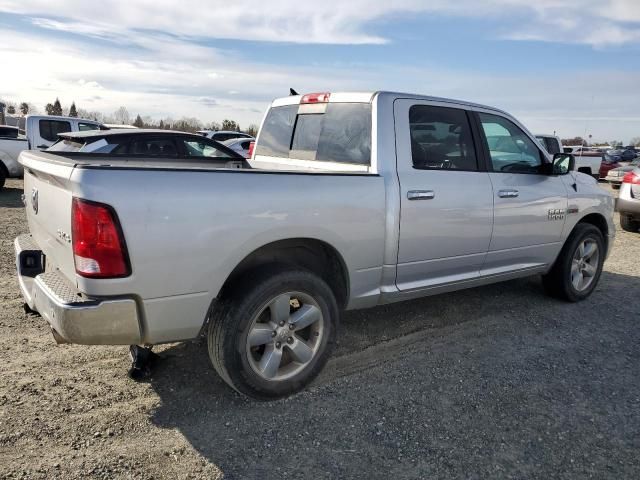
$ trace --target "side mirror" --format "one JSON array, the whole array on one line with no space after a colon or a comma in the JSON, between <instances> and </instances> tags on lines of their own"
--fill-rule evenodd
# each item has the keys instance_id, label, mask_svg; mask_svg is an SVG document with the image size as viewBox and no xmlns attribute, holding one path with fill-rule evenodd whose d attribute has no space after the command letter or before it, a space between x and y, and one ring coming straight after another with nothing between
<instances>
[{"instance_id":1,"label":"side mirror","mask_svg":"<svg viewBox=\"0 0 640 480\"><path fill-rule=\"evenodd\" d=\"M549 174L554 175L563 175L567 174L575 168L575 159L574 155L567 153L556 153L553 157Z\"/></svg>"}]
</instances>

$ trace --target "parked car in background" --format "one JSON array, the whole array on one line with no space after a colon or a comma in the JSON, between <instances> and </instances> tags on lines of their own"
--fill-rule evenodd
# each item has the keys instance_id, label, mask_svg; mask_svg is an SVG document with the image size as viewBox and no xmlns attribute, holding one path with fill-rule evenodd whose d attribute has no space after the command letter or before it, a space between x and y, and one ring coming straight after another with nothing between
<instances>
[{"instance_id":1,"label":"parked car in background","mask_svg":"<svg viewBox=\"0 0 640 480\"><path fill-rule=\"evenodd\" d=\"M622 183L623 177L629 172L640 166L640 158L636 158L628 164L617 167L609 170L605 179L614 189L619 189Z\"/></svg>"},{"instance_id":2,"label":"parked car in background","mask_svg":"<svg viewBox=\"0 0 640 480\"><path fill-rule=\"evenodd\" d=\"M616 205L620 215L620 223L623 230L630 232L637 232L640 228L640 168L637 167L632 170L627 172L624 176L621 184L619 197Z\"/></svg>"},{"instance_id":3,"label":"parked car in background","mask_svg":"<svg viewBox=\"0 0 640 480\"><path fill-rule=\"evenodd\" d=\"M104 128L100 123L89 120L68 117L29 115L25 121L26 135L16 135L14 130L9 131L12 127L5 126L1 127L9 132L9 136L0 137L0 188L4 187L5 179L11 177L19 177L23 175L23 169L18 160L18 156L22 151L32 149L46 149L58 140L58 133L69 132Z\"/></svg>"},{"instance_id":4,"label":"parked car in background","mask_svg":"<svg viewBox=\"0 0 640 480\"><path fill-rule=\"evenodd\" d=\"M245 138L237 138L220 142L241 155L245 158L250 158L250 144L255 141L255 138L251 137Z\"/></svg>"},{"instance_id":5,"label":"parked car in background","mask_svg":"<svg viewBox=\"0 0 640 480\"><path fill-rule=\"evenodd\" d=\"M575 159L575 170L581 173L584 173L591 176L597 180L600 178L600 167L602 160L602 154L594 150L589 149L585 147L563 147L560 138L554 135L544 134L536 134L536 137L547 151L551 155L565 151L574 155Z\"/></svg>"},{"instance_id":6,"label":"parked car in background","mask_svg":"<svg viewBox=\"0 0 640 480\"><path fill-rule=\"evenodd\" d=\"M261 399L284 397L302 389L321 371L340 335L338 326L342 310L364 308L542 273L548 293L572 302L586 299L595 288L614 238L613 198L590 178L571 171L573 156L561 153L551 157L516 119L499 109L460 101L392 92L294 94L274 101L265 116L252 157L241 169L219 168L218 159L202 158L204 138L185 135L173 138L175 148L192 163L185 167L184 158L137 158L139 134L104 132L102 138L79 142L83 134L68 136L74 151L65 151L66 141L60 141L58 151L24 152L26 213L31 233L15 240L19 284L26 303L47 319L58 341L85 344L128 344L147 345L193 339L206 330L211 363L223 379L239 392ZM152 145L146 140L142 146L146 155ZM112 141L130 134L130 142ZM167 138L156 147L164 152ZM125 142L122 155L114 154Z\"/></svg>"},{"instance_id":7,"label":"parked car in background","mask_svg":"<svg viewBox=\"0 0 640 480\"><path fill-rule=\"evenodd\" d=\"M17 127L5 125L0 125L0 138L18 138L21 133L20 129Z\"/></svg>"},{"instance_id":8,"label":"parked car in background","mask_svg":"<svg viewBox=\"0 0 640 480\"><path fill-rule=\"evenodd\" d=\"M606 157L602 160L599 172L599 179L606 179L609 171L616 168L623 166L618 162L610 158L605 156Z\"/></svg>"},{"instance_id":9,"label":"parked car in background","mask_svg":"<svg viewBox=\"0 0 640 480\"><path fill-rule=\"evenodd\" d=\"M563 148L561 140L558 136L547 134L535 134L536 138L538 139L549 154L553 155L563 152Z\"/></svg>"},{"instance_id":10,"label":"parked car in background","mask_svg":"<svg viewBox=\"0 0 640 480\"><path fill-rule=\"evenodd\" d=\"M254 138L250 135L245 133L234 131L219 131L205 130L201 130L197 132L197 133L208 138L221 142L237 138Z\"/></svg>"},{"instance_id":11,"label":"parked car in background","mask_svg":"<svg viewBox=\"0 0 640 480\"><path fill-rule=\"evenodd\" d=\"M129 160L129 164L136 161L140 164L145 164L147 159L156 159L174 164L176 159L180 159L180 166L184 167L188 165L191 160L202 162L208 159L219 168L243 168L244 157L220 143L195 134L176 131L149 129L109 129L111 130L76 132L59 135L59 141L46 150L47 152L72 154L76 157L87 155L94 157L98 155L114 159L114 162L121 158L125 157Z\"/></svg>"},{"instance_id":12,"label":"parked car in background","mask_svg":"<svg viewBox=\"0 0 640 480\"><path fill-rule=\"evenodd\" d=\"M604 160L611 162L616 162L624 165L630 162L638 157L638 151L636 151L634 147L630 148L620 148L609 150L605 153Z\"/></svg>"}]
</instances>

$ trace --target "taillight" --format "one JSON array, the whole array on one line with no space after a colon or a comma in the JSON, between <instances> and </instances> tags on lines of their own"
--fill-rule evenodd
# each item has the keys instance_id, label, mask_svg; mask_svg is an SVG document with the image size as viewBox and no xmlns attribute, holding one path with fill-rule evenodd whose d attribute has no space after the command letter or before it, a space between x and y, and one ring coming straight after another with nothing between
<instances>
[{"instance_id":1,"label":"taillight","mask_svg":"<svg viewBox=\"0 0 640 480\"><path fill-rule=\"evenodd\" d=\"M325 103L329 102L330 93L324 92L326 93L313 93L307 94L303 96L300 102L302 104Z\"/></svg>"},{"instance_id":2,"label":"taillight","mask_svg":"<svg viewBox=\"0 0 640 480\"><path fill-rule=\"evenodd\" d=\"M72 239L75 267L78 274L84 277L95 278L112 278L128 276L131 272L123 236L116 213L110 206L73 197L72 206Z\"/></svg>"},{"instance_id":3,"label":"taillight","mask_svg":"<svg viewBox=\"0 0 640 480\"><path fill-rule=\"evenodd\" d=\"M640 175L636 174L636 173L632 171L625 174L622 181L623 183L627 183L631 184L640 185Z\"/></svg>"},{"instance_id":4,"label":"taillight","mask_svg":"<svg viewBox=\"0 0 640 480\"><path fill-rule=\"evenodd\" d=\"M249 145L248 154L248 158L252 158L255 146L255 141L251 141Z\"/></svg>"}]
</instances>

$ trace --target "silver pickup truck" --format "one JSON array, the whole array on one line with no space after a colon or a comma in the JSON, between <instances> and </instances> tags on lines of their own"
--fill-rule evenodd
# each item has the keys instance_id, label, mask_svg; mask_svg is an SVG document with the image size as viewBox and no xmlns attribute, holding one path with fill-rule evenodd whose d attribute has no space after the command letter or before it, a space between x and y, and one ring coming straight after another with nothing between
<instances>
[{"instance_id":1,"label":"silver pickup truck","mask_svg":"<svg viewBox=\"0 0 640 480\"><path fill-rule=\"evenodd\" d=\"M24 152L20 159L25 169L25 202L30 234L15 239L19 283L27 305L47 319L57 341L84 344L156 344L186 340L206 333L211 363L228 384L240 392L261 399L281 397L302 389L324 366L337 339L341 310L358 309L538 274L550 294L569 301L585 300L595 288L613 241L613 200L591 177L572 171L573 157L563 152L551 157L519 121L498 109L454 100L391 92L298 94L274 101L263 120L253 157L240 168L225 168L180 146L169 155L152 158L130 149L114 156L117 131L104 136L99 150L90 136L65 139L50 152Z\"/></svg>"}]
</instances>

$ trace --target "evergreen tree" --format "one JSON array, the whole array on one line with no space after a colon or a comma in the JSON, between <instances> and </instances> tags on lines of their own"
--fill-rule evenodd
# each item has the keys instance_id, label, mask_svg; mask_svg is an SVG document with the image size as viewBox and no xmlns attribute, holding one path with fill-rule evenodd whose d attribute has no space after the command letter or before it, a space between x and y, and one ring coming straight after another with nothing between
<instances>
[{"instance_id":1,"label":"evergreen tree","mask_svg":"<svg viewBox=\"0 0 640 480\"><path fill-rule=\"evenodd\" d=\"M75 103L74 101L71 105L69 112L69 117L78 117L78 114Z\"/></svg>"},{"instance_id":2,"label":"evergreen tree","mask_svg":"<svg viewBox=\"0 0 640 480\"><path fill-rule=\"evenodd\" d=\"M19 108L23 116L25 116L27 115L29 111L29 107L28 103L24 102L22 102Z\"/></svg>"},{"instance_id":3,"label":"evergreen tree","mask_svg":"<svg viewBox=\"0 0 640 480\"><path fill-rule=\"evenodd\" d=\"M159 124L158 128L160 129L164 129L165 127L165 125L162 119L161 119L159 123Z\"/></svg>"},{"instance_id":4,"label":"evergreen tree","mask_svg":"<svg viewBox=\"0 0 640 480\"><path fill-rule=\"evenodd\" d=\"M143 121L140 115L138 114L133 124L135 126L139 128L143 128L145 126Z\"/></svg>"},{"instance_id":5,"label":"evergreen tree","mask_svg":"<svg viewBox=\"0 0 640 480\"><path fill-rule=\"evenodd\" d=\"M15 107L13 105L9 105L7 108L7 113L10 114L15 114L16 112Z\"/></svg>"},{"instance_id":6,"label":"evergreen tree","mask_svg":"<svg viewBox=\"0 0 640 480\"><path fill-rule=\"evenodd\" d=\"M47 115L54 115L54 105L50 103L48 103L45 107L45 111Z\"/></svg>"},{"instance_id":7,"label":"evergreen tree","mask_svg":"<svg viewBox=\"0 0 640 480\"><path fill-rule=\"evenodd\" d=\"M60 102L58 98L57 97L53 105L53 111L52 115L61 116L63 115L62 107Z\"/></svg>"}]
</instances>

